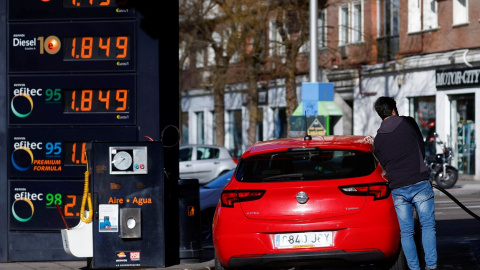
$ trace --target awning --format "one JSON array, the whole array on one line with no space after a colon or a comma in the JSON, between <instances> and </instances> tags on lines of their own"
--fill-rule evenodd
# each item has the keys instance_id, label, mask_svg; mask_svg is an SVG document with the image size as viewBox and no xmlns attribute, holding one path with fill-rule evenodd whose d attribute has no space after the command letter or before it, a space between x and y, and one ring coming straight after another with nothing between
<instances>
[{"instance_id":1,"label":"awning","mask_svg":"<svg viewBox=\"0 0 480 270\"><path fill-rule=\"evenodd\" d=\"M301 102L292 115L295 116L301 116L305 115L305 111L306 111L307 116L312 116L316 115L325 116L343 116L343 114L339 107L338 107L334 101L305 101ZM304 108L304 102L305 104L305 109Z\"/></svg>"}]
</instances>

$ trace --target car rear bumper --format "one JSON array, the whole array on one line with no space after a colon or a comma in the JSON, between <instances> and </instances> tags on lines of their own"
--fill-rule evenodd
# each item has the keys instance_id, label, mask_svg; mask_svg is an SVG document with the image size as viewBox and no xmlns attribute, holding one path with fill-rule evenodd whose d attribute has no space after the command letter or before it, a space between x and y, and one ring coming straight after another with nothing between
<instances>
[{"instance_id":1,"label":"car rear bumper","mask_svg":"<svg viewBox=\"0 0 480 270\"><path fill-rule=\"evenodd\" d=\"M310 252L281 253L271 254L255 257L231 257L228 263L229 268L243 268L249 266L276 267L286 267L302 265L342 266L357 265L369 265L376 262L385 262L385 255L379 250L375 251L362 251L356 252L334 251Z\"/></svg>"},{"instance_id":2,"label":"car rear bumper","mask_svg":"<svg viewBox=\"0 0 480 270\"><path fill-rule=\"evenodd\" d=\"M230 263L241 265L245 264L266 263L273 264L275 260L279 259L282 266L286 260L301 260L295 265L304 261L314 261L320 259L330 261L334 264L350 263L358 265L366 262L390 261L394 259L398 251L400 244L398 221L394 215L378 211L373 216L360 214L338 218L297 222L290 222L267 220L251 220L244 222L245 217L241 215L233 216L227 216L230 218L217 219L214 223L214 239L215 250L218 260L227 267L231 267ZM323 232L331 231L333 235L333 245L322 247L275 248L275 234L281 234L291 232ZM290 258L294 255L300 254L299 258Z\"/></svg>"}]
</instances>

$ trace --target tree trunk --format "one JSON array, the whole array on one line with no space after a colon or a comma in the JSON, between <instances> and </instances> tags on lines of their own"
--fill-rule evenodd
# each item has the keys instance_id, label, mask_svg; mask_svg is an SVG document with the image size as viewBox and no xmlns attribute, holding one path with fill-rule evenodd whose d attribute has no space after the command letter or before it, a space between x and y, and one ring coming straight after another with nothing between
<instances>
[{"instance_id":1,"label":"tree trunk","mask_svg":"<svg viewBox=\"0 0 480 270\"><path fill-rule=\"evenodd\" d=\"M256 141L256 136L258 116L258 91L257 86L258 72L255 67L255 63L254 59L250 57L247 62L248 82L248 111L249 115L248 119L247 140L247 148L254 144Z\"/></svg>"},{"instance_id":2,"label":"tree trunk","mask_svg":"<svg viewBox=\"0 0 480 270\"><path fill-rule=\"evenodd\" d=\"M226 70L224 67L223 69L219 68L216 73L216 77L214 85L214 102L215 124L215 131L216 145L225 146L225 101L224 96L225 98L226 76Z\"/></svg>"},{"instance_id":3,"label":"tree trunk","mask_svg":"<svg viewBox=\"0 0 480 270\"><path fill-rule=\"evenodd\" d=\"M296 53L294 57L287 57L286 62L287 71L285 84L286 86L286 112L287 120L286 118L287 124L287 136L289 136L291 128L290 125L290 117L298 106L297 100L296 87L297 87L296 80Z\"/></svg>"}]
</instances>

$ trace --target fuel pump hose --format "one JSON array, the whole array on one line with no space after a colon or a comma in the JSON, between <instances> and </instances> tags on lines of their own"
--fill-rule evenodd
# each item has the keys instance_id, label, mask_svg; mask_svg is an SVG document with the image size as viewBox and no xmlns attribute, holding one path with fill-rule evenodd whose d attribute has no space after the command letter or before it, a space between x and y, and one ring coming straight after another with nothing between
<instances>
[{"instance_id":1,"label":"fuel pump hose","mask_svg":"<svg viewBox=\"0 0 480 270\"><path fill-rule=\"evenodd\" d=\"M435 184L432 184L432 188L433 187L444 193L446 195L459 206L466 212L470 215L476 219L480 221L480 216L477 215L470 210L466 207L452 195L447 191L443 188Z\"/></svg>"}]
</instances>

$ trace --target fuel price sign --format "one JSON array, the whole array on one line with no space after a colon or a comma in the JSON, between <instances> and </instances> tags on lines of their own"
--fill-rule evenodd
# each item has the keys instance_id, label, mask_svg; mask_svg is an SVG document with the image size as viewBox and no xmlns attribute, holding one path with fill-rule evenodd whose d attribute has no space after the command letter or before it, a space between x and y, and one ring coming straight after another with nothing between
<instances>
[{"instance_id":1,"label":"fuel price sign","mask_svg":"<svg viewBox=\"0 0 480 270\"><path fill-rule=\"evenodd\" d=\"M43 181L23 180L24 181L14 180L10 181L9 196L9 217L10 229L15 230L56 230L65 229L67 225L70 228L76 226L80 219L80 212L83 194L84 182L80 180L64 180L59 181L47 180ZM63 222L62 215L65 217L65 223ZM86 206L87 211L89 206Z\"/></svg>"},{"instance_id":2,"label":"fuel price sign","mask_svg":"<svg viewBox=\"0 0 480 270\"><path fill-rule=\"evenodd\" d=\"M9 123L17 125L32 125L44 124L63 125L67 124L84 125L134 125L136 121L136 85L135 74L86 75L49 75L9 76Z\"/></svg>"},{"instance_id":3,"label":"fuel price sign","mask_svg":"<svg viewBox=\"0 0 480 270\"><path fill-rule=\"evenodd\" d=\"M130 127L30 127L10 128L9 137L9 146L7 154L9 161L9 168L8 173L10 178L48 178L52 179L65 178L83 178L87 160L84 155L87 142L96 141L110 141L114 142L133 141L137 140L137 128L133 126Z\"/></svg>"},{"instance_id":4,"label":"fuel price sign","mask_svg":"<svg viewBox=\"0 0 480 270\"><path fill-rule=\"evenodd\" d=\"M68 24L52 22L44 23L10 23L9 28L9 66L10 72L44 72L48 71L57 72L80 71L90 72L101 71L135 71L134 36L135 25L134 21L111 21L109 22L69 22Z\"/></svg>"},{"instance_id":5,"label":"fuel price sign","mask_svg":"<svg viewBox=\"0 0 480 270\"><path fill-rule=\"evenodd\" d=\"M135 9L128 3L134 0L40 0L24 0L20 1L9 1L9 19L13 21L19 21L37 19L37 20L82 19L96 19L101 18L110 19L133 18L135 17Z\"/></svg>"}]
</instances>

